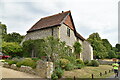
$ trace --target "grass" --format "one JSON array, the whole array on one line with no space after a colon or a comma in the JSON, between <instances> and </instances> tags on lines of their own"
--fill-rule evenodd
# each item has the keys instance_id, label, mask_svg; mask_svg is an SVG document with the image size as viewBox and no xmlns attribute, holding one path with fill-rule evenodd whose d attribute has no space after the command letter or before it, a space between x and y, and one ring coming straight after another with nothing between
<instances>
[{"instance_id":1,"label":"grass","mask_svg":"<svg viewBox=\"0 0 120 80\"><path fill-rule=\"evenodd\" d=\"M64 73L64 77L67 78L73 78L75 76L77 78L91 78L91 75L94 74L94 78L103 78L110 77L110 76L115 74L113 72L109 73L108 72L108 71L112 69L112 66L108 65L101 65L98 67L88 67L88 66L81 69L78 69L70 71L65 71ZM107 71L107 73L106 75L100 76L100 72L103 74L105 74L105 71Z\"/></svg>"}]
</instances>

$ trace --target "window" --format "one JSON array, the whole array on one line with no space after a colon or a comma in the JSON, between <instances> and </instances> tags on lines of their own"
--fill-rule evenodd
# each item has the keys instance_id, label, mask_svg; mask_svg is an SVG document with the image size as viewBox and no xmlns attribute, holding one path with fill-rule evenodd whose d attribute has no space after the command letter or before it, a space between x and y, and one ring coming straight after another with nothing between
<instances>
[{"instance_id":1,"label":"window","mask_svg":"<svg viewBox=\"0 0 120 80\"><path fill-rule=\"evenodd\" d=\"M67 28L67 34L70 38L70 30L71 29Z\"/></svg>"},{"instance_id":2,"label":"window","mask_svg":"<svg viewBox=\"0 0 120 80\"><path fill-rule=\"evenodd\" d=\"M53 35L54 29L52 27L52 37Z\"/></svg>"}]
</instances>

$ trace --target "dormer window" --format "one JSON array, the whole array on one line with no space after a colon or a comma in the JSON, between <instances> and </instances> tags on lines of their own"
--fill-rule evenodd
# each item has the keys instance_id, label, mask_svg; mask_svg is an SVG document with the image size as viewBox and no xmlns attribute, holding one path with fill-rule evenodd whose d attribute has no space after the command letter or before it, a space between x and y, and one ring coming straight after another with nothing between
<instances>
[{"instance_id":1,"label":"dormer window","mask_svg":"<svg viewBox=\"0 0 120 80\"><path fill-rule=\"evenodd\" d=\"M70 30L71 29L67 28L67 34L70 38Z\"/></svg>"}]
</instances>

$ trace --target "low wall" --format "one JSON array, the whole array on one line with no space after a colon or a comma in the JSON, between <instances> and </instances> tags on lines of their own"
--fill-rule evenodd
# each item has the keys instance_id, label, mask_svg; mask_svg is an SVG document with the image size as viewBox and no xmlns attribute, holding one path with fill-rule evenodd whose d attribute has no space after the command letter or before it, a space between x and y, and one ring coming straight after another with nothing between
<instances>
[{"instance_id":1,"label":"low wall","mask_svg":"<svg viewBox=\"0 0 120 80\"><path fill-rule=\"evenodd\" d=\"M5 62L3 65L3 67L9 68L23 72L29 73L32 74L37 75L43 78L51 78L51 76L53 72L53 63L51 62L47 62L39 60L38 62L37 60L37 65L35 69L32 69L32 68L28 66L23 66L23 64L20 68L16 66L16 64L9 65L9 64Z\"/></svg>"},{"instance_id":2,"label":"low wall","mask_svg":"<svg viewBox=\"0 0 120 80\"><path fill-rule=\"evenodd\" d=\"M97 60L100 64L105 65L110 65L114 63L114 61L107 61L101 60Z\"/></svg>"}]
</instances>

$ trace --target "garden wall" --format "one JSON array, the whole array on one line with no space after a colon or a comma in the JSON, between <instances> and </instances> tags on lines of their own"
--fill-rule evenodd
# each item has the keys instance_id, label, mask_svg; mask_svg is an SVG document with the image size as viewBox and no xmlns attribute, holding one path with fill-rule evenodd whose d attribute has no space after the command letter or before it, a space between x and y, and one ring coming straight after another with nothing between
<instances>
[{"instance_id":1,"label":"garden wall","mask_svg":"<svg viewBox=\"0 0 120 80\"><path fill-rule=\"evenodd\" d=\"M40 76L42 78L51 78L51 76L53 72L53 63L51 62L47 62L40 60L38 62L37 60L37 65L35 69L30 68L32 67L26 66L21 66L20 68L16 66L16 64L9 65L9 64L5 62L3 65L3 67L9 68L23 72L24 72L36 75Z\"/></svg>"}]
</instances>

